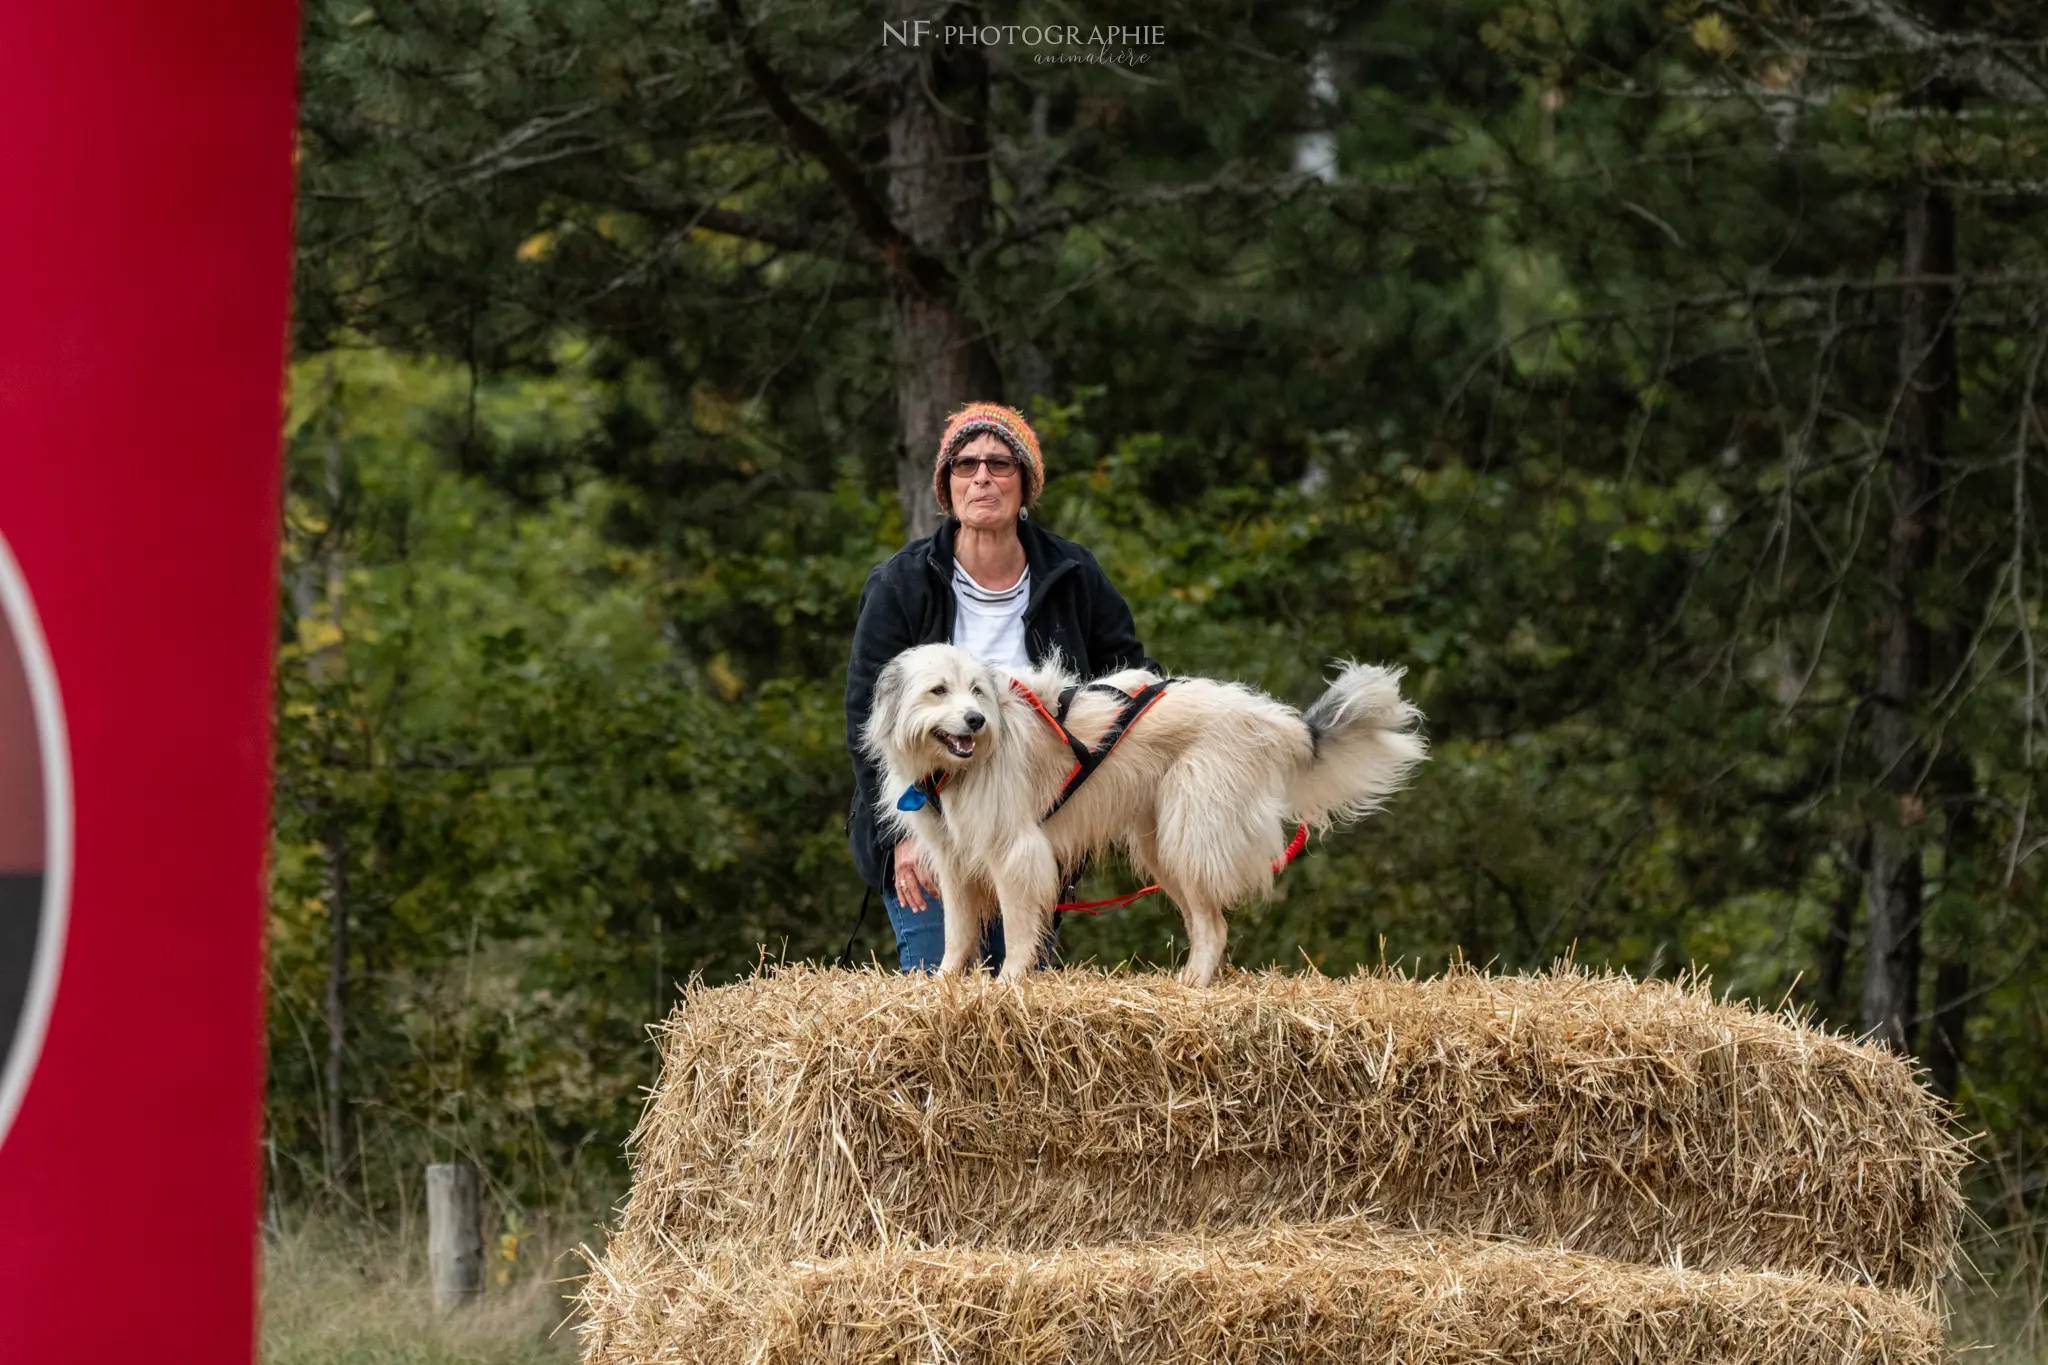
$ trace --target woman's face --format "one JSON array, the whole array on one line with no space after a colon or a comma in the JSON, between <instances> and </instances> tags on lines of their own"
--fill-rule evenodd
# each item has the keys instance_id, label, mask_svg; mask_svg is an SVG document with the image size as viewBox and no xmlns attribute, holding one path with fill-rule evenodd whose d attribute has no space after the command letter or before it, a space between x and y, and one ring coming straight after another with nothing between
<instances>
[{"instance_id":1,"label":"woman's face","mask_svg":"<svg viewBox=\"0 0 2048 1365\"><path fill-rule=\"evenodd\" d=\"M1014 526L1022 509L1025 484L1023 473L1008 445L992 434L982 433L970 439L955 455L956 464L949 476L953 511L964 526L983 532ZM990 458L1009 460L1013 466L1007 474L998 477L984 464L978 464L971 477L959 468L957 461Z\"/></svg>"}]
</instances>

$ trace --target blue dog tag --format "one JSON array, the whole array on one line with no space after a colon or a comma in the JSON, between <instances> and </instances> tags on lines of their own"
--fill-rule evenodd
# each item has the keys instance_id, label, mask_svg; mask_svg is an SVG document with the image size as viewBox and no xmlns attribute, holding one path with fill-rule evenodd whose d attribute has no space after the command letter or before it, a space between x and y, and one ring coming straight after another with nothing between
<instances>
[{"instance_id":1,"label":"blue dog tag","mask_svg":"<svg viewBox=\"0 0 2048 1365\"><path fill-rule=\"evenodd\" d=\"M899 799L896 805L899 810L910 812L921 810L927 803L926 795L915 785L911 785Z\"/></svg>"}]
</instances>

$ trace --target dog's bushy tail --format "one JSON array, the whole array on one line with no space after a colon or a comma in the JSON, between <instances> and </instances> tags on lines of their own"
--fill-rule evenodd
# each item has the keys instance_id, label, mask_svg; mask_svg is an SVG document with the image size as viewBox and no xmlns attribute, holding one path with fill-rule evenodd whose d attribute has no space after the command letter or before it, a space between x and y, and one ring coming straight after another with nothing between
<instances>
[{"instance_id":1,"label":"dog's bushy tail","mask_svg":"<svg viewBox=\"0 0 2048 1365\"><path fill-rule=\"evenodd\" d=\"M1302 716L1312 737L1313 761L1294 776L1287 793L1291 819L1323 828L1334 822L1356 820L1376 811L1403 786L1414 767L1426 758L1427 744L1416 729L1422 718L1420 711L1400 695L1399 683L1405 669L1345 662L1328 689Z\"/></svg>"}]
</instances>

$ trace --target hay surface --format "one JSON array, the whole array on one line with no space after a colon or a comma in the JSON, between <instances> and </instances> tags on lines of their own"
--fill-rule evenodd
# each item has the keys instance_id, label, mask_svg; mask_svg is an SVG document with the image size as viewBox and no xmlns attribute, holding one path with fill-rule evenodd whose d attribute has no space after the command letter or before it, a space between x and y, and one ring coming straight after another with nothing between
<instances>
[{"instance_id":1,"label":"hay surface","mask_svg":"<svg viewBox=\"0 0 2048 1365\"><path fill-rule=\"evenodd\" d=\"M1953 1259L1961 1152L1908 1063L1888 1053L1680 985L1574 971L1502 978L1464 971L1429 979L1236 974L1203 991L1157 976L1074 970L1036 974L1021 987L790 967L731 987L691 989L662 1030L663 1074L634 1140L635 1181L620 1237L694 1257L721 1243L751 1243L762 1255L812 1260L880 1247L1032 1250L1372 1214L1392 1225L1519 1238L1644 1264L1799 1273L1932 1295Z\"/></svg>"},{"instance_id":2,"label":"hay surface","mask_svg":"<svg viewBox=\"0 0 2048 1365\"><path fill-rule=\"evenodd\" d=\"M852 1365L935 1361L1021 1365L1404 1361L1578 1365L1597 1362L1935 1365L1943 1357L1939 1322L1917 1298L1809 1278L1651 1268L1508 1244L1381 1232L1353 1224L1037 1253L983 1249L880 1250L815 1263L757 1264L727 1250L693 1266L654 1247L617 1256L587 1283L586 1365L651 1365L655 1362Z\"/></svg>"}]
</instances>

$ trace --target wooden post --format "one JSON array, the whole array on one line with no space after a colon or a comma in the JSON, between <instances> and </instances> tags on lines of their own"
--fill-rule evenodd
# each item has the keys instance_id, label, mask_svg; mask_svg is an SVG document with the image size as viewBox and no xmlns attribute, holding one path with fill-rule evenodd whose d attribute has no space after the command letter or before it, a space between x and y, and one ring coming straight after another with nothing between
<instances>
[{"instance_id":1,"label":"wooden post","mask_svg":"<svg viewBox=\"0 0 2048 1365\"><path fill-rule=\"evenodd\" d=\"M430 1278L436 1307L445 1310L473 1302L482 1294L483 1266L478 1177L475 1168L465 1163L437 1163L426 1166Z\"/></svg>"}]
</instances>

